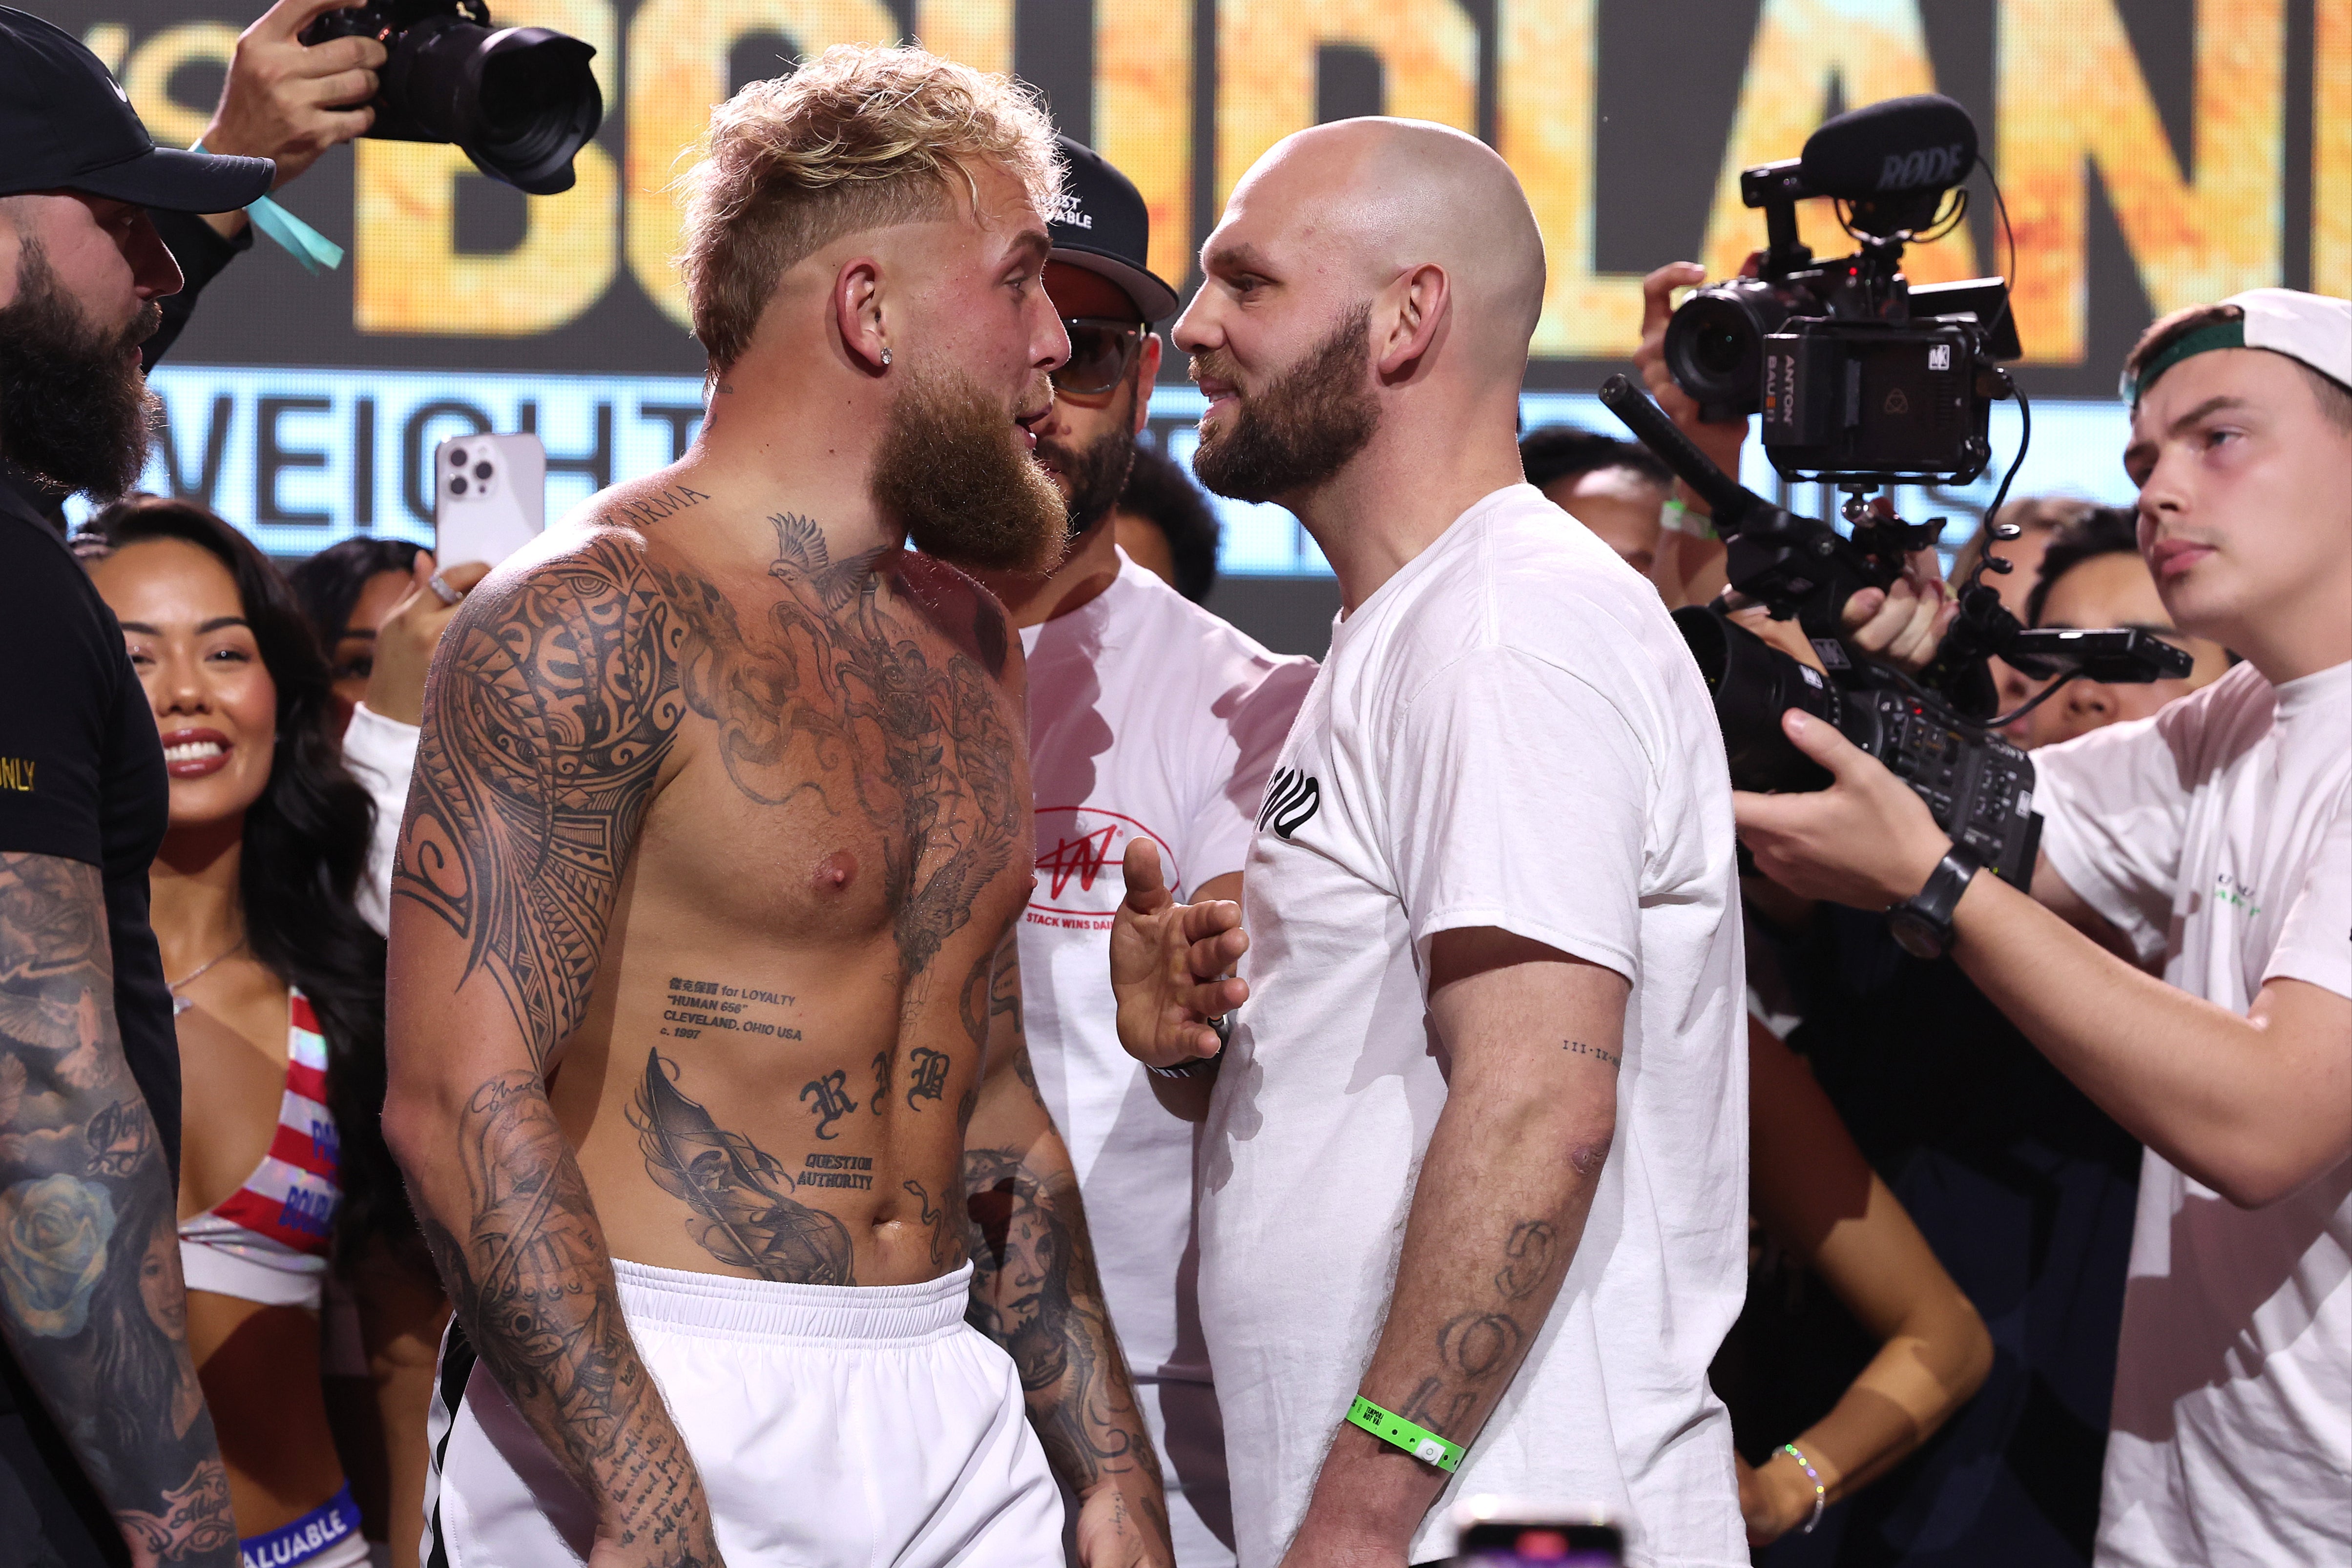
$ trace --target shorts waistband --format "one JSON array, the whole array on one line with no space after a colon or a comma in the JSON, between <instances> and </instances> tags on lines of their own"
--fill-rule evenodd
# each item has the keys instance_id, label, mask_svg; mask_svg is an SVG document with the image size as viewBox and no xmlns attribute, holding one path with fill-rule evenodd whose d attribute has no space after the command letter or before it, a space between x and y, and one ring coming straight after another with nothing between
<instances>
[{"instance_id":1,"label":"shorts waistband","mask_svg":"<svg viewBox=\"0 0 2352 1568\"><path fill-rule=\"evenodd\" d=\"M262 1535L244 1538L239 1543L242 1568L294 1568L317 1562L337 1544L359 1541L362 1521L347 1482L325 1503L285 1525Z\"/></svg>"},{"instance_id":2,"label":"shorts waistband","mask_svg":"<svg viewBox=\"0 0 2352 1568\"><path fill-rule=\"evenodd\" d=\"M652 1322L684 1331L749 1335L769 1340L811 1340L831 1343L910 1344L941 1337L964 1324L972 1272L970 1263L929 1281L888 1286L841 1286L778 1282L667 1269L615 1259L613 1263L624 1313L633 1322Z\"/></svg>"}]
</instances>

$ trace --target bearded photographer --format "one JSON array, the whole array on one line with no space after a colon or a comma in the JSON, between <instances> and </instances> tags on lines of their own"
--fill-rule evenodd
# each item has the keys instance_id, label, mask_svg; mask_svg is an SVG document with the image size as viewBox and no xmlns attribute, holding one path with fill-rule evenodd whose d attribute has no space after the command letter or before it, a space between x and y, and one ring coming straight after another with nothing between
<instances>
[{"instance_id":1,"label":"bearded photographer","mask_svg":"<svg viewBox=\"0 0 2352 1568\"><path fill-rule=\"evenodd\" d=\"M185 1300L173 1222L181 1101L173 1008L148 916L148 869L165 831L167 782L158 732L114 622L50 520L59 501L76 493L109 499L130 487L143 463L152 406L136 354L183 278L146 214L153 206L198 211L240 207L268 188L269 163L157 150L99 60L63 31L23 13L0 8L0 660L13 674L0 688L0 1563L236 1563L227 1475L187 1346Z\"/></svg>"},{"instance_id":2,"label":"bearded photographer","mask_svg":"<svg viewBox=\"0 0 2352 1568\"><path fill-rule=\"evenodd\" d=\"M2091 1098L2147 1145L2103 1490L2098 1561L2110 1565L2341 1562L2352 1542L2352 302L2261 288L2164 319L2145 334L2126 365L2140 545L2174 623L2238 652L2246 663L2159 714L2036 752L2036 800L2047 819L2031 897L1973 870L1912 790L1826 726L1789 712L1784 732L1836 779L1821 793L1737 797L1741 832L1764 873L1798 893L1873 909L1900 905L1948 931L1948 948L1973 981Z\"/></svg>"}]
</instances>

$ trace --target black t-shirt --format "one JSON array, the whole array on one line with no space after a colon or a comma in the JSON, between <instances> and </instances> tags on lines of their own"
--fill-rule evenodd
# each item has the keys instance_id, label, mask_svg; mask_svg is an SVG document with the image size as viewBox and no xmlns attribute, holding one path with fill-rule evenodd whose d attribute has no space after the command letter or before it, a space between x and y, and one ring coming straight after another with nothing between
<instances>
[{"instance_id":1,"label":"black t-shirt","mask_svg":"<svg viewBox=\"0 0 2352 1568\"><path fill-rule=\"evenodd\" d=\"M116 1014L128 1066L149 1104L169 1171L179 1169L181 1084L173 1014L149 915L149 869L168 825L168 788L157 724L126 653L119 624L40 507L45 497L15 468L0 461L0 852L43 854L95 864L101 872L113 963ZM19 1511L34 1508L49 1545L73 1561L122 1561L121 1536L4 1345L0 1345L0 1531L30 1529Z\"/></svg>"},{"instance_id":2,"label":"black t-shirt","mask_svg":"<svg viewBox=\"0 0 2352 1568\"><path fill-rule=\"evenodd\" d=\"M177 1173L180 1133L180 1074L172 1003L149 918L149 870L167 828L168 789L157 724L126 653L120 626L65 542L31 506L14 473L0 469L0 852L43 854L95 864L102 874L113 960L116 1014L129 1068L149 1103L170 1169Z\"/></svg>"}]
</instances>

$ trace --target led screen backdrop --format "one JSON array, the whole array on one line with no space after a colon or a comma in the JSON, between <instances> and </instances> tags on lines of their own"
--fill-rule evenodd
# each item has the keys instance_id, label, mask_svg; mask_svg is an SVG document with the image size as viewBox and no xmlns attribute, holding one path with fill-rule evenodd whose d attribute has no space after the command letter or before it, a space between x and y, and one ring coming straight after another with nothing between
<instances>
[{"instance_id":1,"label":"led screen backdrop","mask_svg":"<svg viewBox=\"0 0 2352 1568\"><path fill-rule=\"evenodd\" d=\"M1614 428L1587 395L1636 341L1641 273L1685 256L1727 273L1761 241L1761 220L1737 199L1738 169L1796 152L1809 130L1840 107L1929 89L1959 98L1976 117L2014 228L2016 302L2037 436L2021 486L2122 495L2114 375L2131 338L2156 312L2264 283L2352 293L2352 0L509 0L498 19L557 26L593 43L608 116L567 194L530 198L478 176L455 149L372 141L332 154L280 199L352 252L342 269L312 278L266 243L224 275L157 380L172 419L149 483L207 499L279 554L302 554L354 529L426 537L422 466L438 438L483 426L539 431L551 451L551 513L602 485L667 461L694 432L701 368L671 256L678 220L671 188L715 99L835 40L906 38L1036 83L1062 124L1131 173L1152 204L1155 268L1190 287L1192 254L1238 174L1278 136L1315 121L1370 111L1421 116L1476 131L1511 160L1543 224L1551 273L1526 413ZM42 0L39 7L110 62L159 140L184 144L200 132L235 37L260 0ZM2010 255L1980 177L1967 226L1910 258L1915 282L2010 270ZM1320 560L1285 517L1228 511L1227 570L1313 573ZM1154 433L1181 452L1192 401L1174 355ZM1806 236L1823 256L1846 248L1827 213L1805 212ZM1990 484L1931 503L1965 514ZM2006 461L2015 414L2002 410L1995 439Z\"/></svg>"}]
</instances>

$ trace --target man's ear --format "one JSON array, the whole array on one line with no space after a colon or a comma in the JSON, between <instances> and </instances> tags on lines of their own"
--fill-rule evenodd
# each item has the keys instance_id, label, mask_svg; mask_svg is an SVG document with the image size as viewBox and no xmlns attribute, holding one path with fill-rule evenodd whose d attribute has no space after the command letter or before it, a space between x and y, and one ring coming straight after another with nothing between
<instances>
[{"instance_id":1,"label":"man's ear","mask_svg":"<svg viewBox=\"0 0 2352 1568\"><path fill-rule=\"evenodd\" d=\"M889 332L883 310L881 269L878 261L867 256L845 262L837 273L831 297L836 330L852 362L870 373L879 374L889 362Z\"/></svg>"},{"instance_id":2,"label":"man's ear","mask_svg":"<svg viewBox=\"0 0 2352 1568\"><path fill-rule=\"evenodd\" d=\"M1136 372L1138 380L1133 403L1133 434L1139 435L1147 429L1150 398L1161 361L1161 344L1158 334L1147 326L1139 352Z\"/></svg>"},{"instance_id":3,"label":"man's ear","mask_svg":"<svg viewBox=\"0 0 2352 1568\"><path fill-rule=\"evenodd\" d=\"M1375 310L1375 370L1384 382L1408 379L1436 343L1450 304L1450 280L1443 268L1434 264L1423 264L1400 275L1383 293Z\"/></svg>"}]
</instances>

